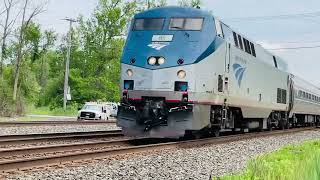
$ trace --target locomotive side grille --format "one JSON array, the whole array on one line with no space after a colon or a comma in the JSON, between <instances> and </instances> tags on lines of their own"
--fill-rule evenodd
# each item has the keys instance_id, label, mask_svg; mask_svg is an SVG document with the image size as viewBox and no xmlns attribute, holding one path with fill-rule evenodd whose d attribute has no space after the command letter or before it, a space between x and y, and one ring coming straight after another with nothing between
<instances>
[{"instance_id":1,"label":"locomotive side grille","mask_svg":"<svg viewBox=\"0 0 320 180\"><path fill-rule=\"evenodd\" d=\"M95 113L89 112L81 112L81 115L80 116L84 118L87 117L91 118L95 118Z\"/></svg>"},{"instance_id":2,"label":"locomotive side grille","mask_svg":"<svg viewBox=\"0 0 320 180\"><path fill-rule=\"evenodd\" d=\"M287 102L287 91L283 89L278 88L277 91L277 103L286 104Z\"/></svg>"}]
</instances>

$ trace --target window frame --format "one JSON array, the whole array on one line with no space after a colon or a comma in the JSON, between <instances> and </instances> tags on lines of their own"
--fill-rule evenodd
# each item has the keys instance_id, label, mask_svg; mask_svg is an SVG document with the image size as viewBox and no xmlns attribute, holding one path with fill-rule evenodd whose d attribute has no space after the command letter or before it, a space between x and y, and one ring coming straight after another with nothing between
<instances>
[{"instance_id":1,"label":"window frame","mask_svg":"<svg viewBox=\"0 0 320 180\"><path fill-rule=\"evenodd\" d=\"M164 30L164 27L166 23L166 18L161 18L157 17L159 18L135 18L133 22L133 24L131 30L134 31L159 31ZM144 29L140 30L142 29L135 29L136 25L135 27L136 23L136 20L143 20L145 19L162 19L163 21L163 23L161 29L151 29L153 30L147 29L149 30Z\"/></svg>"},{"instance_id":2,"label":"window frame","mask_svg":"<svg viewBox=\"0 0 320 180\"><path fill-rule=\"evenodd\" d=\"M170 31L189 31L202 32L204 27L205 21L205 17L170 17L169 20L169 24L167 29ZM171 20L174 19L202 19L202 21L201 30L194 30L178 29L170 29L171 25ZM223 29L222 32L223 34ZM222 27L221 28L222 30Z\"/></svg>"}]
</instances>

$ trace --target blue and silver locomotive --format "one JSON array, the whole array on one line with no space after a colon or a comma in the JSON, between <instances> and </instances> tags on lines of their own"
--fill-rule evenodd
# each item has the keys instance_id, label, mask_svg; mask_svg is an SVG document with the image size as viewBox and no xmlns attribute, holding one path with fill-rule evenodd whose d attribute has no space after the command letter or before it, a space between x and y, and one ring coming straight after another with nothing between
<instances>
[{"instance_id":1,"label":"blue and silver locomotive","mask_svg":"<svg viewBox=\"0 0 320 180\"><path fill-rule=\"evenodd\" d=\"M171 7L163 7L149 10L135 15L131 25L121 62L121 93L122 99L118 114L118 126L122 128L125 135L132 136L165 137L180 137L188 134L211 133L217 134L222 131L258 129L266 129L276 127L286 128L299 122L307 123L308 116L313 117L313 122L317 122L320 106L316 106L316 112L299 112L304 115L298 119L294 110L294 102L299 93L295 88L295 76L287 72L287 64L278 57L266 51L259 45L233 30L208 12L193 8ZM315 97L320 97L320 91L316 88L310 88L314 91L307 91Z\"/></svg>"}]
</instances>

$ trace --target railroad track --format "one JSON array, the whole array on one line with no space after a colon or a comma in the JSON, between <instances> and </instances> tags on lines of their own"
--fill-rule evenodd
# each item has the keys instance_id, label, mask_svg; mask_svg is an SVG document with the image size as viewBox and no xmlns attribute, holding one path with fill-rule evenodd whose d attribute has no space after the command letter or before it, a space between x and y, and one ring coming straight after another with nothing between
<instances>
[{"instance_id":1,"label":"railroad track","mask_svg":"<svg viewBox=\"0 0 320 180\"><path fill-rule=\"evenodd\" d=\"M123 135L120 130L116 130L112 131L101 131L83 132L79 132L61 133L41 134L36 134L20 135L16 135L0 136L0 146L17 145L21 144L34 143L38 143L57 140L68 140L79 139L84 138L82 139L98 138L102 138L119 137L123 136Z\"/></svg>"},{"instance_id":2,"label":"railroad track","mask_svg":"<svg viewBox=\"0 0 320 180\"><path fill-rule=\"evenodd\" d=\"M261 137L282 135L300 132L310 130L315 130L315 128L300 128L290 130L253 133L238 135L215 138L211 138L196 140L170 142L155 144L139 145L135 146L130 143L132 141L145 141L148 139L128 140L103 142L71 145L52 146L50 147L32 148L18 149L13 151L7 150L0 151L0 169L2 172L6 172L31 169L37 167L42 167L74 162L89 160L100 159L117 155L123 155L133 153L139 153L154 150L177 148L186 148L195 147L212 144L219 144ZM1 157L7 157L11 155L20 156L33 154L42 153L44 156L29 156L29 158L2 160L1 162Z\"/></svg>"},{"instance_id":3,"label":"railroad track","mask_svg":"<svg viewBox=\"0 0 320 180\"><path fill-rule=\"evenodd\" d=\"M115 124L116 122L116 120L104 121L70 121L72 120L66 121L59 120L55 121L18 121L20 122L12 121L4 121L0 122L0 127L4 127L21 126L46 126L55 125L53 126L60 125L90 125L109 124Z\"/></svg>"}]
</instances>

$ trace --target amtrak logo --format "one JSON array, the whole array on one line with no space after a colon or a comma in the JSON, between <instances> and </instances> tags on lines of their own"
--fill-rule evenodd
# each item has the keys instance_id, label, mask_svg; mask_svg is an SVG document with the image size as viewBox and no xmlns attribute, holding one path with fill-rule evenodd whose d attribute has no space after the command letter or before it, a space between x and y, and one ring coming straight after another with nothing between
<instances>
[{"instance_id":1,"label":"amtrak logo","mask_svg":"<svg viewBox=\"0 0 320 180\"><path fill-rule=\"evenodd\" d=\"M163 48L169 45L167 44L163 44L154 43L147 45L151 48L155 49L159 51Z\"/></svg>"},{"instance_id":2,"label":"amtrak logo","mask_svg":"<svg viewBox=\"0 0 320 180\"><path fill-rule=\"evenodd\" d=\"M236 79L240 88L242 80L245 70L246 72L246 68L243 67L239 64L235 63L234 65L233 63L233 71L234 69Z\"/></svg>"}]
</instances>

